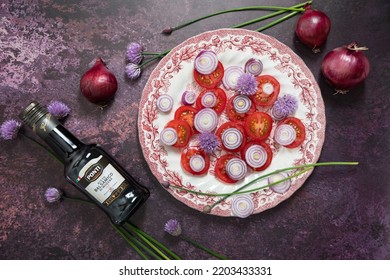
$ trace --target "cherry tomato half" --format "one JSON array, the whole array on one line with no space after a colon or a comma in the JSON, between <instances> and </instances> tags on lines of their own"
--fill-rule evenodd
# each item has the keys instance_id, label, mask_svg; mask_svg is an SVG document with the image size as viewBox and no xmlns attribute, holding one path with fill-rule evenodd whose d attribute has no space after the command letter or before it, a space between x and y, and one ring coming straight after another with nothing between
<instances>
[{"instance_id":1,"label":"cherry tomato half","mask_svg":"<svg viewBox=\"0 0 390 280\"><path fill-rule=\"evenodd\" d=\"M237 182L237 181L230 178L226 171L226 166L229 160L233 158L237 158L238 157L231 154L226 154L217 159L215 167L215 174L218 179L226 183L230 183L229 184Z\"/></svg>"},{"instance_id":2,"label":"cherry tomato half","mask_svg":"<svg viewBox=\"0 0 390 280\"><path fill-rule=\"evenodd\" d=\"M212 107L219 116L222 113L226 106L227 99L226 94L224 90L220 88L215 88L217 89L207 89L202 91L197 98L196 102L196 106L198 109L202 109L205 108L202 104L202 98L205 94L209 92L213 92L215 95L217 99L216 105Z\"/></svg>"},{"instance_id":3,"label":"cherry tomato half","mask_svg":"<svg viewBox=\"0 0 390 280\"><path fill-rule=\"evenodd\" d=\"M207 89L211 89L216 88L221 81L224 75L224 68L221 62L218 62L218 65L215 71L210 74L204 75L205 74L200 74L195 68L194 71L194 78L197 83L202 87Z\"/></svg>"},{"instance_id":4,"label":"cherry tomato half","mask_svg":"<svg viewBox=\"0 0 390 280\"><path fill-rule=\"evenodd\" d=\"M295 130L296 134L296 138L294 142L289 145L288 145L284 147L291 148L295 148L301 145L305 139L306 135L305 128L304 124L297 118L293 117L289 117L285 119L279 124L287 124L292 126Z\"/></svg>"},{"instance_id":5,"label":"cherry tomato half","mask_svg":"<svg viewBox=\"0 0 390 280\"><path fill-rule=\"evenodd\" d=\"M173 145L171 146L180 148L181 147L185 147L188 143L192 133L191 132L191 128L187 122L182 120L178 120L174 119L174 120L169 121L165 127L167 127L175 129L178 135L178 141Z\"/></svg>"},{"instance_id":6,"label":"cherry tomato half","mask_svg":"<svg viewBox=\"0 0 390 280\"><path fill-rule=\"evenodd\" d=\"M262 146L265 150L267 154L267 159L265 163L260 167L254 168L252 167L247 163L249 167L256 171L261 171L266 169L271 164L273 155L272 151L269 145L264 142L258 141L251 141L250 143L249 141L241 151L241 157L247 162L246 158L245 157L246 152L250 147L254 145L258 145Z\"/></svg>"},{"instance_id":7,"label":"cherry tomato half","mask_svg":"<svg viewBox=\"0 0 390 280\"><path fill-rule=\"evenodd\" d=\"M280 84L273 76L269 75L261 75L256 78L257 82L258 80L258 85L257 92L253 95L251 97L252 101L258 106L269 106L273 104L276 100L278 97L280 90ZM271 91L269 92L266 91Z\"/></svg>"},{"instance_id":8,"label":"cherry tomato half","mask_svg":"<svg viewBox=\"0 0 390 280\"><path fill-rule=\"evenodd\" d=\"M182 106L181 106L176 110L174 115L174 119L178 120L182 120L187 122L190 126L194 134L196 131L194 125L194 119L195 115L199 110L191 106L188 106L184 105Z\"/></svg>"},{"instance_id":9,"label":"cherry tomato half","mask_svg":"<svg viewBox=\"0 0 390 280\"><path fill-rule=\"evenodd\" d=\"M207 154L203 151L197 148L191 147L184 149L181 155L181 164L184 170L194 175L201 175L207 173L208 170L210 165L210 158L208 154ZM192 169L190 165L190 160L193 155L200 155L205 160L205 164L204 168L200 171L197 172Z\"/></svg>"},{"instance_id":10,"label":"cherry tomato half","mask_svg":"<svg viewBox=\"0 0 390 280\"><path fill-rule=\"evenodd\" d=\"M272 127L272 118L267 113L263 112L256 112L247 116L244 126L247 136L252 138L254 140L262 141L266 139L270 135Z\"/></svg>"},{"instance_id":11,"label":"cherry tomato half","mask_svg":"<svg viewBox=\"0 0 390 280\"><path fill-rule=\"evenodd\" d=\"M234 121L243 122L247 116L248 115L256 111L256 107L255 106L253 101L248 112L246 113L237 113L235 109L234 108L234 103L233 105L234 98L238 96L239 95L233 95L228 101L226 107L226 113L229 119L229 120Z\"/></svg>"},{"instance_id":12,"label":"cherry tomato half","mask_svg":"<svg viewBox=\"0 0 390 280\"><path fill-rule=\"evenodd\" d=\"M244 127L240 124L239 123L230 121L223 124L218 128L216 132L216 136L219 138L222 148L223 148L228 151L232 152L236 152L240 150L246 143L246 135ZM235 149L230 149L226 148L224 144L223 145L222 136L223 132L229 128L233 128L238 129L241 133L243 138L242 141L241 145Z\"/></svg>"}]
</instances>

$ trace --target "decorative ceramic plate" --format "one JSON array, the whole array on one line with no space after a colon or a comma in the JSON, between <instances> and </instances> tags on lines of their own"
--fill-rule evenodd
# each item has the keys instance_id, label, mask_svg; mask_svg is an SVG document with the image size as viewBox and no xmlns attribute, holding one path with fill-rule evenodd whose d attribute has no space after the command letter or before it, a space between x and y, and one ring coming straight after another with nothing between
<instances>
[{"instance_id":1,"label":"decorative ceramic plate","mask_svg":"<svg viewBox=\"0 0 390 280\"><path fill-rule=\"evenodd\" d=\"M152 72L144 89L140 103L138 120L139 138L145 158L152 172L159 182L168 182L172 185L205 193L230 193L256 178L267 173L294 165L308 164L317 162L323 145L325 128L325 120L324 105L319 88L311 72L299 56L294 53L291 49L274 38L257 32L240 29L221 29L200 34L189 39L172 49L170 53L164 57ZM273 133L278 121L273 121L273 127L271 135L267 141L273 152L273 159L271 164L264 172L249 172L245 178L235 184L226 184L216 178L214 174L215 161L225 152L219 151L211 159L211 164L208 173L202 176L195 176L188 173L183 170L180 163L181 149L162 145L159 139L160 133L169 120L173 119L175 110L181 105L181 96L184 91L189 90L199 93L202 89L193 79L194 60L198 53L205 49L214 51L225 68L235 65L243 67L248 59L255 58L262 60L264 68L261 75L272 75L280 82L280 96L287 94L295 96L298 101L298 108L294 115L302 121L306 130L306 139L300 147L293 149L282 147L273 141ZM254 206L253 214L259 213L276 205L290 197L301 186L311 173L309 171L291 180L291 186L286 193L279 194L268 188L250 193ZM217 201L220 197L193 194L179 189L167 188L172 196L189 206L200 211ZM213 207L210 213L219 216L235 216L231 209L233 195L222 202ZM162 113L157 109L156 100L162 94L169 94L174 100L173 110L168 113ZM265 180L261 180L247 188L252 189L266 184ZM229 97L233 95L234 91L225 89L222 83L221 86ZM220 124L228 120L224 112L219 119ZM269 113L271 108L266 107L258 109ZM196 136L189 145L196 145Z\"/></svg>"}]
</instances>

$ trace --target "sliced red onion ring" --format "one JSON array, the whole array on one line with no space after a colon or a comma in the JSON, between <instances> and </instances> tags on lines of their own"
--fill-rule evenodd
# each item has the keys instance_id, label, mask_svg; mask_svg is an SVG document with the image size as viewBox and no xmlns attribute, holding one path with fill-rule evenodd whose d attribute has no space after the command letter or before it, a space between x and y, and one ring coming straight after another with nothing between
<instances>
[{"instance_id":1,"label":"sliced red onion ring","mask_svg":"<svg viewBox=\"0 0 390 280\"><path fill-rule=\"evenodd\" d=\"M249 73L255 76L258 76L263 70L263 64L259 59L251 58L246 63L244 68L246 73Z\"/></svg>"},{"instance_id":2,"label":"sliced red onion ring","mask_svg":"<svg viewBox=\"0 0 390 280\"><path fill-rule=\"evenodd\" d=\"M162 112L169 112L171 109L172 111L174 100L173 102L173 98L169 95L165 94L163 94L159 96L157 100L157 105L158 109Z\"/></svg>"},{"instance_id":3,"label":"sliced red onion ring","mask_svg":"<svg viewBox=\"0 0 390 280\"><path fill-rule=\"evenodd\" d=\"M237 85L237 81L240 76L244 73L244 69L243 71L242 67L236 66L230 66L225 69L224 76L222 80L223 84L227 90L228 89L235 90Z\"/></svg>"},{"instance_id":4,"label":"sliced red onion ring","mask_svg":"<svg viewBox=\"0 0 390 280\"><path fill-rule=\"evenodd\" d=\"M178 138L177 131L173 128L165 128L161 131L160 136L160 140L163 144L171 146L172 145L173 145L177 142Z\"/></svg>"},{"instance_id":5,"label":"sliced red onion ring","mask_svg":"<svg viewBox=\"0 0 390 280\"><path fill-rule=\"evenodd\" d=\"M233 104L234 108L237 113L245 113L249 111L251 107L252 102L248 96L244 95L237 95L233 100Z\"/></svg>"},{"instance_id":6,"label":"sliced red onion ring","mask_svg":"<svg viewBox=\"0 0 390 280\"><path fill-rule=\"evenodd\" d=\"M196 94L192 91L184 91L182 95L182 96L181 100L183 105L191 105L195 103L196 99Z\"/></svg>"},{"instance_id":7,"label":"sliced red onion ring","mask_svg":"<svg viewBox=\"0 0 390 280\"><path fill-rule=\"evenodd\" d=\"M209 108L204 108L199 111L195 116L194 121L194 125L197 131L201 133L206 132L212 132L217 127L218 121L218 116L216 112L213 109Z\"/></svg>"},{"instance_id":8,"label":"sliced red onion ring","mask_svg":"<svg viewBox=\"0 0 390 280\"><path fill-rule=\"evenodd\" d=\"M266 150L260 145L253 145L249 147L245 153L245 157L247 164L253 168L258 168L262 166L266 163L268 157L267 154Z\"/></svg>"},{"instance_id":9,"label":"sliced red onion ring","mask_svg":"<svg viewBox=\"0 0 390 280\"><path fill-rule=\"evenodd\" d=\"M222 133L221 138L223 144L226 149L232 150L236 149L241 145L243 141L243 136L239 129L233 128L228 128Z\"/></svg>"},{"instance_id":10,"label":"sliced red onion ring","mask_svg":"<svg viewBox=\"0 0 390 280\"><path fill-rule=\"evenodd\" d=\"M281 194L285 193L290 187L291 185L291 179L289 179L281 183L271 186L270 189L275 192ZM269 177L268 180L268 184L272 184L276 182L280 181L290 176L288 174L284 172L280 172Z\"/></svg>"},{"instance_id":11,"label":"sliced red onion ring","mask_svg":"<svg viewBox=\"0 0 390 280\"><path fill-rule=\"evenodd\" d=\"M254 209L254 203L250 195L246 194L241 194L243 195L236 195L232 200L231 210L233 215L241 218L245 218L249 216L253 213Z\"/></svg>"},{"instance_id":12,"label":"sliced red onion ring","mask_svg":"<svg viewBox=\"0 0 390 280\"><path fill-rule=\"evenodd\" d=\"M287 114L282 110L276 109L274 106L271 111L271 113L272 117L276 120L281 120L287 117L289 115Z\"/></svg>"},{"instance_id":13,"label":"sliced red onion ring","mask_svg":"<svg viewBox=\"0 0 390 280\"><path fill-rule=\"evenodd\" d=\"M245 177L247 172L247 167L246 162L238 158L231 158L226 165L226 172L227 174L231 179L239 181Z\"/></svg>"},{"instance_id":14,"label":"sliced red onion ring","mask_svg":"<svg viewBox=\"0 0 390 280\"><path fill-rule=\"evenodd\" d=\"M215 71L218 65L218 58L215 52L207 50L202 50L195 59L194 66L197 71L201 74L206 75L210 74Z\"/></svg>"},{"instance_id":15,"label":"sliced red onion ring","mask_svg":"<svg viewBox=\"0 0 390 280\"><path fill-rule=\"evenodd\" d=\"M274 138L276 142L283 146L287 146L291 144L295 141L296 137L296 132L294 128L290 125L286 124L282 124L282 125L277 126L275 130Z\"/></svg>"},{"instance_id":16,"label":"sliced red onion ring","mask_svg":"<svg viewBox=\"0 0 390 280\"><path fill-rule=\"evenodd\" d=\"M195 172L201 172L205 167L205 159L200 155L196 154L191 157L189 161L190 168Z\"/></svg>"},{"instance_id":17,"label":"sliced red onion ring","mask_svg":"<svg viewBox=\"0 0 390 280\"><path fill-rule=\"evenodd\" d=\"M210 108L214 107L217 103L217 98L215 94L213 92L209 91L204 94L201 99L201 104L206 108Z\"/></svg>"},{"instance_id":18,"label":"sliced red onion ring","mask_svg":"<svg viewBox=\"0 0 390 280\"><path fill-rule=\"evenodd\" d=\"M262 90L264 94L269 95L273 93L274 91L274 86L270 83L266 83L262 85Z\"/></svg>"}]
</instances>

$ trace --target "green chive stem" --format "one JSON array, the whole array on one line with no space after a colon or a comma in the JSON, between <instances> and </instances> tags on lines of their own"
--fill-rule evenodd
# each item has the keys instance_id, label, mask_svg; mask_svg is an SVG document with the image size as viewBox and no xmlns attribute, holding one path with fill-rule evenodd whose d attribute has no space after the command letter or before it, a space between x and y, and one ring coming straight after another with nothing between
<instances>
[{"instance_id":1,"label":"green chive stem","mask_svg":"<svg viewBox=\"0 0 390 280\"><path fill-rule=\"evenodd\" d=\"M152 257L157 260L161 260L163 259L159 256L148 247L139 240L133 235L135 234L131 232L125 227L121 226L122 231L126 234L129 239L130 239L145 251Z\"/></svg>"},{"instance_id":2,"label":"green chive stem","mask_svg":"<svg viewBox=\"0 0 390 280\"><path fill-rule=\"evenodd\" d=\"M240 28L251 24L256 23L260 21L267 20L265 19L271 18L284 13L288 11L289 10L281 10L263 16L249 21L243 22L243 23L232 26L231 28ZM304 9L300 7L303 7L308 4L308 2L304 2L306 3L303 3L293 6L290 7L290 10L295 9L302 12L304 11ZM310 0L309 2L311 2ZM298 8L300 9L297 9Z\"/></svg>"},{"instance_id":3,"label":"green chive stem","mask_svg":"<svg viewBox=\"0 0 390 280\"><path fill-rule=\"evenodd\" d=\"M166 260L170 260L171 259L167 256L158 248L152 243L150 242L148 238L147 238L137 230L134 230L134 227L129 223L124 224L127 225L132 229L135 234L147 244L157 253L164 259Z\"/></svg>"},{"instance_id":4,"label":"green chive stem","mask_svg":"<svg viewBox=\"0 0 390 280\"><path fill-rule=\"evenodd\" d=\"M157 53L159 54L147 60L141 64L140 63L139 68L141 68L146 65L155 60L160 58L161 57L162 57L169 53L172 50L166 50L166 51L159 53Z\"/></svg>"},{"instance_id":5,"label":"green chive stem","mask_svg":"<svg viewBox=\"0 0 390 280\"><path fill-rule=\"evenodd\" d=\"M149 258L133 243L121 230L121 229L116 226L117 225L112 224L112 225L115 229L127 242L144 260L148 260Z\"/></svg>"},{"instance_id":6,"label":"green chive stem","mask_svg":"<svg viewBox=\"0 0 390 280\"><path fill-rule=\"evenodd\" d=\"M294 16L300 12L294 11L281 18L270 23L260 28L256 29L257 32L260 32L265 30L276 25L277 24L282 22Z\"/></svg>"},{"instance_id":7,"label":"green chive stem","mask_svg":"<svg viewBox=\"0 0 390 280\"><path fill-rule=\"evenodd\" d=\"M299 172L283 179L267 185L252 189L243 191L243 189L244 189L250 185L253 184L258 181L265 178L264 176L261 176L251 181L233 192L229 193L221 193L217 194L211 193L207 193L196 191L184 189L180 187L174 186L169 186L176 189L184 190L190 193L195 194L201 195L218 197L219 196L223 196L223 198L216 202L217 204L220 202L233 195L249 193L261 190L267 188L271 186L276 185L285 181L296 177L312 169L314 167L309 167ZM272 175L270 172L268 176Z\"/></svg>"},{"instance_id":8,"label":"green chive stem","mask_svg":"<svg viewBox=\"0 0 390 280\"><path fill-rule=\"evenodd\" d=\"M159 55L162 53L160 52L142 52L142 55Z\"/></svg>"},{"instance_id":9,"label":"green chive stem","mask_svg":"<svg viewBox=\"0 0 390 280\"><path fill-rule=\"evenodd\" d=\"M279 184L283 182L299 176L302 174L303 174L312 169L314 168L312 167L308 167L301 171L294 174L283 179L266 185L255 189L245 190L247 191L241 191L248 186L248 184L252 183L253 181L236 190L237 191L230 193L232 194L228 194L214 203L210 206L210 210L223 201L227 198L233 195L240 194L250 193L256 191L263 189L268 188L275 185Z\"/></svg>"},{"instance_id":10,"label":"green chive stem","mask_svg":"<svg viewBox=\"0 0 390 280\"><path fill-rule=\"evenodd\" d=\"M159 247L172 257L173 259L177 260L181 260L181 258L172 251L170 249L160 242L156 240L156 239L149 235L145 232L140 229L135 225L129 222L126 222L126 225L127 223L130 228L131 226L133 230L137 231L145 237L147 238L157 246Z\"/></svg>"},{"instance_id":11,"label":"green chive stem","mask_svg":"<svg viewBox=\"0 0 390 280\"><path fill-rule=\"evenodd\" d=\"M242 192L240 192L241 190L258 181L265 178L278 173L291 170L305 168L311 168L305 171L305 172L309 170L314 167L321 166L347 165L358 165L358 162L320 162L322 163L304 164L306 165L293 166L281 169L276 170L272 172L265 174L249 182L235 191L236 192L228 193L215 194L213 193L207 193L195 191L176 186L168 186L171 188L177 189L189 192L190 193L201 195L210 196L229 196L233 194L247 193L250 192L255 191L269 187L268 185ZM292 176L296 177L300 175L300 174L298 175Z\"/></svg>"},{"instance_id":12,"label":"green chive stem","mask_svg":"<svg viewBox=\"0 0 390 280\"><path fill-rule=\"evenodd\" d=\"M190 21L184 23L175 27L168 28L169 31L162 31L166 34L169 34L175 30L182 28L191 24L210 17L226 13L232 12L252 10L276 10L276 12L267 15L239 24L233 26L230 28L238 28L252 24L284 13L288 11L293 11L293 12L258 29L256 31L260 32L288 19L299 13L304 11L303 7L307 5L312 3L312 1L308 1L290 7L270 6L251 6L232 9L220 11L213 14L206 15ZM138 66L141 68L146 65L153 61L162 57L168 54L172 50L168 50L160 53L158 52L142 52L143 55L151 55L155 56L147 60Z\"/></svg>"},{"instance_id":13,"label":"green chive stem","mask_svg":"<svg viewBox=\"0 0 390 280\"><path fill-rule=\"evenodd\" d=\"M269 6L246 6L248 7L243 7L231 9L224 10L220 11L200 17L183 23L176 26L165 29L164 29L162 33L166 34L170 34L174 31L182 28L202 20L215 16L227 13L234 12L253 10L275 10L280 11L278 10L289 11L302 11L302 9L298 9L294 7L289 7ZM308 1L304 3L303 2L301 6L303 6L307 4L311 4L312 1Z\"/></svg>"},{"instance_id":14,"label":"green chive stem","mask_svg":"<svg viewBox=\"0 0 390 280\"><path fill-rule=\"evenodd\" d=\"M170 255L173 259L177 260L181 260L182 259L162 243L161 243L133 224L129 222L125 222L125 226L126 225L131 228L132 231L136 233L136 235L143 239L148 245L152 242L161 249L166 251L166 253ZM94 203L88 200L77 198L69 197L65 195L61 196L65 199L78 202L85 203L91 205L95 205ZM155 252L160 252L164 255L158 248ZM155 249L154 245L152 244L151 248ZM126 230L128 230L124 227L121 227ZM144 240L147 239L147 242Z\"/></svg>"},{"instance_id":15,"label":"green chive stem","mask_svg":"<svg viewBox=\"0 0 390 280\"><path fill-rule=\"evenodd\" d=\"M198 248L206 252L219 259L224 260L228 260L228 258L207 248L199 243L183 235L180 235L179 237L193 245Z\"/></svg>"}]
</instances>

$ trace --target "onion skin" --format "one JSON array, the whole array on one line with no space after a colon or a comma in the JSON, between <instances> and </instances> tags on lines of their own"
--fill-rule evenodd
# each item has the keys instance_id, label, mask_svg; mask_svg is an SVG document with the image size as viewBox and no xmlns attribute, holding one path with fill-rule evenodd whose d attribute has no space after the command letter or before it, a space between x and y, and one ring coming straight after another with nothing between
<instances>
[{"instance_id":1,"label":"onion skin","mask_svg":"<svg viewBox=\"0 0 390 280\"><path fill-rule=\"evenodd\" d=\"M311 9L310 5L307 5L304 13L298 19L295 32L300 41L304 44L311 48L315 53L319 52L319 48L326 42L331 26L331 22L328 16L324 13L320 11Z\"/></svg>"},{"instance_id":2,"label":"onion skin","mask_svg":"<svg viewBox=\"0 0 390 280\"><path fill-rule=\"evenodd\" d=\"M338 47L327 53L322 62L321 71L328 83L336 89L336 93L345 93L355 87L366 79L370 71L370 66L369 61L362 51L368 49L364 47L358 47L356 43L353 43L347 46Z\"/></svg>"},{"instance_id":3,"label":"onion skin","mask_svg":"<svg viewBox=\"0 0 390 280\"><path fill-rule=\"evenodd\" d=\"M108 70L101 58L97 58L94 65L83 75L80 81L80 88L83 95L87 100L93 103L100 104L104 104L111 100L115 96L118 86L117 80L114 74Z\"/></svg>"}]
</instances>

